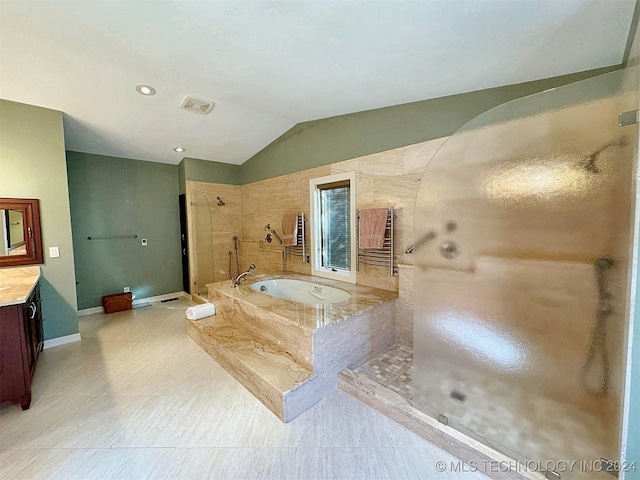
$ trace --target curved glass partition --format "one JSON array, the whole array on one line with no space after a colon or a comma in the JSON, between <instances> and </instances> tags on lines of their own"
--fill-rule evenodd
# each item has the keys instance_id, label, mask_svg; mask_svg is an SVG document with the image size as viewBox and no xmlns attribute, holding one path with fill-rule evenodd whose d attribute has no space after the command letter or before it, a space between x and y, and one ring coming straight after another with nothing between
<instances>
[{"instance_id":1,"label":"curved glass partition","mask_svg":"<svg viewBox=\"0 0 640 480\"><path fill-rule=\"evenodd\" d=\"M208 293L206 285L214 281L213 242L212 225L210 205L207 197L205 193L196 190L191 193L191 200L190 210L192 217L191 223L194 234L193 241L193 246L194 252L192 264L194 265L193 289L191 293L200 296L206 301L208 297Z\"/></svg>"},{"instance_id":2,"label":"curved glass partition","mask_svg":"<svg viewBox=\"0 0 640 480\"><path fill-rule=\"evenodd\" d=\"M624 356L626 341L633 171L637 141L637 126L618 126L619 113L638 109L637 86L624 88L625 71L618 71L504 104L474 119L446 141L426 169L417 198L415 214L414 317L414 406L472 437L522 462L593 461L619 458L620 415L624 378ZM562 471L562 479L610 478L608 474L591 472L577 466L571 471Z\"/></svg>"}]
</instances>

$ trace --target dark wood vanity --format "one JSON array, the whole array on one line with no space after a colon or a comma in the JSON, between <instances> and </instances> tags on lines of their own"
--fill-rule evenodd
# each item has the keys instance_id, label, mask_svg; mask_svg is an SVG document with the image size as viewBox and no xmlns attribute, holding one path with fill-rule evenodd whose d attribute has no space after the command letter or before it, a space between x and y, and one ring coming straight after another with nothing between
<instances>
[{"instance_id":1,"label":"dark wood vanity","mask_svg":"<svg viewBox=\"0 0 640 480\"><path fill-rule=\"evenodd\" d=\"M19 403L24 411L29 408L31 401L31 383L39 354L43 347L43 321L39 286L40 268L36 266L29 266L43 263L43 253L38 199L10 198L0 198L0 268L0 299L0 403L8 402Z\"/></svg>"},{"instance_id":2,"label":"dark wood vanity","mask_svg":"<svg viewBox=\"0 0 640 480\"><path fill-rule=\"evenodd\" d=\"M43 347L43 320L41 309L39 286L37 282L24 302L0 307L0 403L7 401L20 404L23 410L29 409L31 400L31 382L35 369L38 356Z\"/></svg>"}]
</instances>

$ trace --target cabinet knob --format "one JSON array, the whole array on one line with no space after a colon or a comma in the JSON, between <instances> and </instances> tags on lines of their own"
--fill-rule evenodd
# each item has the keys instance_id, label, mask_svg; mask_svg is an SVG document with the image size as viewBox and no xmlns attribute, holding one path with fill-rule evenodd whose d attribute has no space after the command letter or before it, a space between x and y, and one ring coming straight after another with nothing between
<instances>
[{"instance_id":1,"label":"cabinet knob","mask_svg":"<svg viewBox=\"0 0 640 480\"><path fill-rule=\"evenodd\" d=\"M29 305L30 315L29 317L31 321L32 320L34 319L37 311L37 308L34 302L33 302Z\"/></svg>"}]
</instances>

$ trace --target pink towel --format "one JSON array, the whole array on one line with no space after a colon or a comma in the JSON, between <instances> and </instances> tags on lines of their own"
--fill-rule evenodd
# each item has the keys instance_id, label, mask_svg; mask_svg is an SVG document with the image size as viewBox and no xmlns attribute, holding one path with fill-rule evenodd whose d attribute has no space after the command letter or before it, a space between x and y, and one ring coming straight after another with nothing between
<instances>
[{"instance_id":1,"label":"pink towel","mask_svg":"<svg viewBox=\"0 0 640 480\"><path fill-rule=\"evenodd\" d=\"M359 248L366 249L374 248L379 249L383 247L386 228L387 223L388 209L384 208L370 209L361 210L359 214Z\"/></svg>"},{"instance_id":2,"label":"pink towel","mask_svg":"<svg viewBox=\"0 0 640 480\"><path fill-rule=\"evenodd\" d=\"M297 246L298 217L298 213L287 213L289 214L284 214L282 219L283 245L288 245Z\"/></svg>"}]
</instances>

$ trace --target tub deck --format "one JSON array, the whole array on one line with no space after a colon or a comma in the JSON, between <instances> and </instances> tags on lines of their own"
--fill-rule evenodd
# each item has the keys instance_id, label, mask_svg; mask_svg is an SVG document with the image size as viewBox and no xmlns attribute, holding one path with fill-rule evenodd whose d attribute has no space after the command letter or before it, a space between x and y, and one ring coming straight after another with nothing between
<instances>
[{"instance_id":1,"label":"tub deck","mask_svg":"<svg viewBox=\"0 0 640 480\"><path fill-rule=\"evenodd\" d=\"M209 284L209 300L216 305L217 315L197 321L187 320L187 334L266 406L284 422L289 422L337 388L337 374L345 368L355 368L384 351L395 342L395 293L368 287L349 285L302 275L278 275L277 278L293 278L340 288L352 294L352 299L338 304L316 306L296 303L269 296L251 289L250 282L232 290L229 281ZM263 280L267 277L255 277L254 281Z\"/></svg>"}]
</instances>

